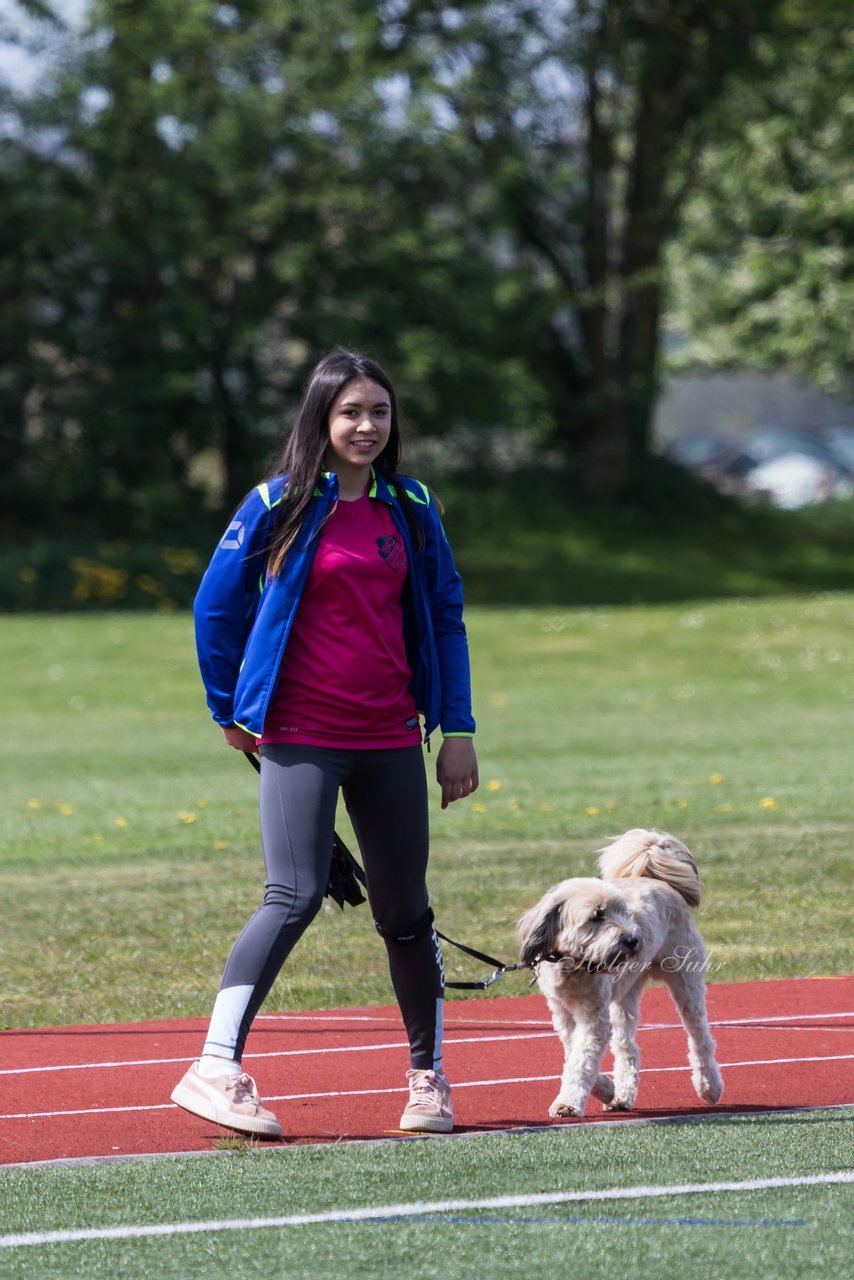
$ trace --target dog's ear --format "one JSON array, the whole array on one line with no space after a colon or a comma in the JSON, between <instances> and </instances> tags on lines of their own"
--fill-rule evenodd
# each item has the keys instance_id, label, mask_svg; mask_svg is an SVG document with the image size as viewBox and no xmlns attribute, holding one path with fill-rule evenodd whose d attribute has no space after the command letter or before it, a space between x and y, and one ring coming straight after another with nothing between
<instances>
[{"instance_id":1,"label":"dog's ear","mask_svg":"<svg viewBox=\"0 0 854 1280\"><path fill-rule=\"evenodd\" d=\"M560 927L562 906L558 903L546 909L542 903L529 910L519 921L517 931L520 947L520 960L527 965L532 965L544 955L554 951L556 938Z\"/></svg>"}]
</instances>

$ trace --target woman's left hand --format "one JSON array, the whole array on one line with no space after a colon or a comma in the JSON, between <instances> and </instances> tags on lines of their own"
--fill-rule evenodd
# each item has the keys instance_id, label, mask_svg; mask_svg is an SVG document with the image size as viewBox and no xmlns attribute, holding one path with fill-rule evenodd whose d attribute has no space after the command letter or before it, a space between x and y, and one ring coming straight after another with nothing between
<instances>
[{"instance_id":1,"label":"woman's left hand","mask_svg":"<svg viewBox=\"0 0 854 1280\"><path fill-rule=\"evenodd\" d=\"M476 754L472 739L467 737L449 737L444 740L438 753L436 767L436 777L442 791L441 809L446 809L449 803L468 796L476 790L479 784L478 768Z\"/></svg>"}]
</instances>

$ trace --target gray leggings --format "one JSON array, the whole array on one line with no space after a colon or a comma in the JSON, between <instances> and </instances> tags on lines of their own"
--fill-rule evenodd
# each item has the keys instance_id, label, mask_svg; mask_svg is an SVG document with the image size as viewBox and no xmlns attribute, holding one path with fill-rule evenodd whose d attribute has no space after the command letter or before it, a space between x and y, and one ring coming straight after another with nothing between
<instances>
[{"instance_id":1,"label":"gray leggings","mask_svg":"<svg viewBox=\"0 0 854 1280\"><path fill-rule=\"evenodd\" d=\"M387 948L391 980L407 1032L412 1068L441 1070L444 973L440 947L428 915L429 903L426 882L428 854L427 786L421 745L387 750L348 750L279 744L261 747L260 821L266 872L265 899L237 940L228 959L204 1051L240 1060L250 1026L295 944L320 909L328 879L338 793L342 792L363 859L370 909ZM415 931L415 940L396 940Z\"/></svg>"}]
</instances>

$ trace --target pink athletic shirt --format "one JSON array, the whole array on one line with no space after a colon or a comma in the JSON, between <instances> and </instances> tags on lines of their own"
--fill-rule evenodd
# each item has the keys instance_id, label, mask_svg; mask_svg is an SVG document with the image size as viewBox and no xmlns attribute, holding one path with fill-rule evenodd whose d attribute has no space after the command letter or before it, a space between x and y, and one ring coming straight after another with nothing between
<instances>
[{"instance_id":1,"label":"pink athletic shirt","mask_svg":"<svg viewBox=\"0 0 854 1280\"><path fill-rule=\"evenodd\" d=\"M339 501L323 528L301 601L288 639L277 686L267 712L261 743L283 743L342 748L385 748L417 745L421 739L417 710L409 686L412 677L404 646L402 594L408 571L406 549L386 505L365 495L356 501Z\"/></svg>"}]
</instances>

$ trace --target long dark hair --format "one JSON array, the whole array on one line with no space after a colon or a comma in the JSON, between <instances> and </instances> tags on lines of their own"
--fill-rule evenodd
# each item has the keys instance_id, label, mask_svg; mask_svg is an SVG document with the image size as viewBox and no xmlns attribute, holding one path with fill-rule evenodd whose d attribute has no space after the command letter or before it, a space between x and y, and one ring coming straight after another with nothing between
<instances>
[{"instance_id":1,"label":"long dark hair","mask_svg":"<svg viewBox=\"0 0 854 1280\"><path fill-rule=\"evenodd\" d=\"M396 397L391 381L381 367L366 354L338 348L321 359L309 375L293 426L273 472L286 476L285 492L280 506L279 519L270 549L269 573L277 574L305 519L323 464L329 441L329 414L335 398L347 384L357 379L367 379L380 385L388 395L390 406L390 428L388 440L373 464L376 471L390 482L394 483L402 452ZM423 547L423 533L411 502L402 485L397 484L396 491L417 551Z\"/></svg>"}]
</instances>

